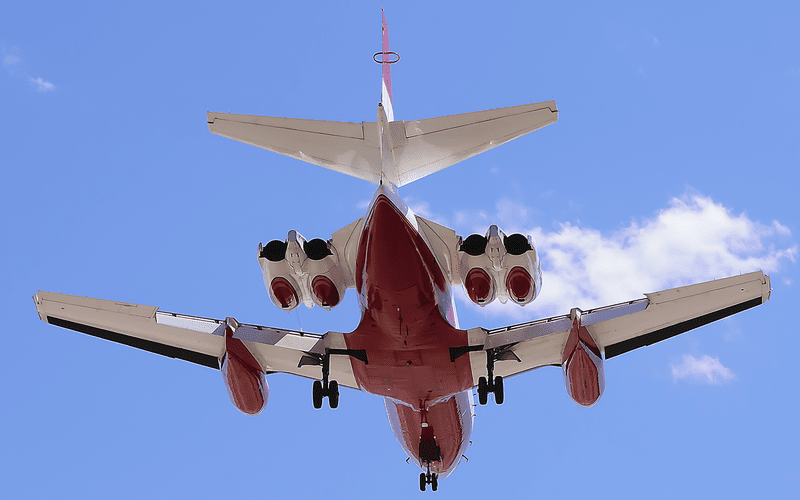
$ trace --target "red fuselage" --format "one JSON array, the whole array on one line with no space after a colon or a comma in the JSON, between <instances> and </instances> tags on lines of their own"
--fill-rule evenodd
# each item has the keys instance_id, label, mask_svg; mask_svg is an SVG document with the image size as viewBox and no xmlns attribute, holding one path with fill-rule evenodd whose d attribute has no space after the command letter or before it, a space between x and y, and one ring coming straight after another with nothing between
<instances>
[{"instance_id":1,"label":"red fuselage","mask_svg":"<svg viewBox=\"0 0 800 500\"><path fill-rule=\"evenodd\" d=\"M449 348L467 345L467 332L457 328L452 296L444 276L430 249L414 226L404 214L405 209L395 192L380 187L366 219L359 245L356 263L356 286L362 311L361 321L356 329L345 336L348 349L364 349L369 363L352 359L355 378L363 390L385 397L387 411L394 433L407 453L419 463L430 462L431 470L445 476L455 468L469 440L472 426L471 392L473 379L469 356L461 356L452 362Z\"/></svg>"}]
</instances>

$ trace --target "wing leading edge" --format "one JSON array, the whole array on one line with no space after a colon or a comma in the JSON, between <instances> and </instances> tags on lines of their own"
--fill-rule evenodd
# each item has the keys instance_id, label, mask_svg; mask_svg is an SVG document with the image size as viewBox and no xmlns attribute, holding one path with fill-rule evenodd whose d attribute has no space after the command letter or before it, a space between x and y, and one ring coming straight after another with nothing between
<instances>
[{"instance_id":1,"label":"wing leading edge","mask_svg":"<svg viewBox=\"0 0 800 500\"><path fill-rule=\"evenodd\" d=\"M770 298L770 277L759 271L747 274L646 294L646 298L586 311L581 314L581 324L586 327L608 359L641 347L653 344L764 303ZM470 353L474 382L478 384L478 378L485 375L486 352L490 350L500 362L495 365L495 374L506 377L544 366L561 366L562 354L572 323L569 314L492 330L474 329L469 331L470 346L453 350L453 356Z\"/></svg>"}]
</instances>

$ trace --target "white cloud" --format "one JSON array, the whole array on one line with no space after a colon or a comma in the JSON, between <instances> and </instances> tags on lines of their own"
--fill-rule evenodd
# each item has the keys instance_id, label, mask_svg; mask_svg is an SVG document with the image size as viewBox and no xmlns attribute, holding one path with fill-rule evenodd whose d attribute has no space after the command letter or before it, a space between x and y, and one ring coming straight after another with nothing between
<instances>
[{"instance_id":1,"label":"white cloud","mask_svg":"<svg viewBox=\"0 0 800 500\"><path fill-rule=\"evenodd\" d=\"M40 77L36 79L30 78L30 81L37 86L37 91L44 92L56 89L52 83L45 81Z\"/></svg>"},{"instance_id":2,"label":"white cloud","mask_svg":"<svg viewBox=\"0 0 800 500\"><path fill-rule=\"evenodd\" d=\"M414 213L424 218L445 226L449 225L447 218L439 214L433 213L428 202L424 201L419 201L413 197L408 197L403 199L404 201Z\"/></svg>"},{"instance_id":3,"label":"white cloud","mask_svg":"<svg viewBox=\"0 0 800 500\"><path fill-rule=\"evenodd\" d=\"M528 219L529 213L529 209L521 203L511 200L507 198L503 198L496 203L497 217L505 223L504 230L509 234L523 229L523 226Z\"/></svg>"},{"instance_id":4,"label":"white cloud","mask_svg":"<svg viewBox=\"0 0 800 500\"><path fill-rule=\"evenodd\" d=\"M788 260L794 262L798 251L796 244L778 250L770 240L774 236L786 237L791 235L790 230L776 221L768 226L749 219L745 214L733 215L729 209L707 197L696 195L671 199L668 208L662 209L652 218L631 222L627 227L609 234L594 229L568 223L557 224L557 230L549 231L529 224L527 217L532 211L519 203L508 200L497 202L497 214L490 218L484 213L460 212L456 214L456 225L467 224L476 232L483 233L487 223L496 223L508 233L517 232L533 235L542 259L543 287L538 299L528 307L490 305L482 310L523 319L565 313L572 307L584 309L640 298L646 293L758 270L769 272L777 270ZM456 294L462 301L472 304L461 294Z\"/></svg>"},{"instance_id":5,"label":"white cloud","mask_svg":"<svg viewBox=\"0 0 800 500\"><path fill-rule=\"evenodd\" d=\"M483 211L471 212L473 211L457 211L455 214L455 227L469 227L468 234L475 233L483 234L488 229L488 215Z\"/></svg>"},{"instance_id":6,"label":"white cloud","mask_svg":"<svg viewBox=\"0 0 800 500\"><path fill-rule=\"evenodd\" d=\"M31 77L21 62L21 50L16 47L12 47L8 51L4 45L0 51L4 67L6 67L12 77L17 78L26 82L40 92L47 92L55 89L55 84L44 80L40 77L36 78Z\"/></svg>"},{"instance_id":7,"label":"white cloud","mask_svg":"<svg viewBox=\"0 0 800 500\"><path fill-rule=\"evenodd\" d=\"M684 353L682 363L675 365L671 365L672 376L674 381L686 380L691 382L718 385L729 382L737 378L735 374L728 368L722 365L718 358L713 358L707 354L699 358Z\"/></svg>"},{"instance_id":8,"label":"white cloud","mask_svg":"<svg viewBox=\"0 0 800 500\"><path fill-rule=\"evenodd\" d=\"M777 220L773 220L773 228L774 226L776 232L779 234L786 236L790 236L791 232L788 227L781 225Z\"/></svg>"}]
</instances>

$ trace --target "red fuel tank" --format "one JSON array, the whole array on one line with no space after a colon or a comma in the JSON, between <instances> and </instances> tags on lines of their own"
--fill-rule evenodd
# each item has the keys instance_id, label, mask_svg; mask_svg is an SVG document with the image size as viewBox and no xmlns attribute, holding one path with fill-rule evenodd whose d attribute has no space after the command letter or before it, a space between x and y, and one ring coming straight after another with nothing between
<instances>
[{"instance_id":1,"label":"red fuel tank","mask_svg":"<svg viewBox=\"0 0 800 500\"><path fill-rule=\"evenodd\" d=\"M573 318L573 324L562 354L562 366L565 384L567 392L574 401L583 406L592 406L598 401L604 390L605 384L603 360L599 348L586 327L581 326L580 315L576 313Z\"/></svg>"},{"instance_id":2,"label":"red fuel tank","mask_svg":"<svg viewBox=\"0 0 800 500\"><path fill-rule=\"evenodd\" d=\"M241 340L232 338L238 323L234 320L228 317L226 332L226 352L221 361L220 370L228 393L232 403L242 412L249 415L255 415L261 412L266 406L269 396L269 390L265 375L259 364Z\"/></svg>"}]
</instances>

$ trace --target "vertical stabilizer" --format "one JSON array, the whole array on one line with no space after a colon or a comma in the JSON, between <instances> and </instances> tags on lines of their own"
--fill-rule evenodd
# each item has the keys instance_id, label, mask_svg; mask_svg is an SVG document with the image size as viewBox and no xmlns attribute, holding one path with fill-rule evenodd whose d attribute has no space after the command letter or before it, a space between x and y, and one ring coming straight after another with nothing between
<instances>
[{"instance_id":1,"label":"vertical stabilizer","mask_svg":"<svg viewBox=\"0 0 800 500\"><path fill-rule=\"evenodd\" d=\"M382 50L381 55L382 77L382 85L381 102L389 122L394 121L393 107L392 102L391 67L392 63L398 61L390 59L397 54L390 52L389 46L388 29L384 12L382 8Z\"/></svg>"}]
</instances>

